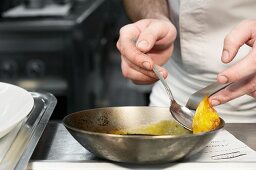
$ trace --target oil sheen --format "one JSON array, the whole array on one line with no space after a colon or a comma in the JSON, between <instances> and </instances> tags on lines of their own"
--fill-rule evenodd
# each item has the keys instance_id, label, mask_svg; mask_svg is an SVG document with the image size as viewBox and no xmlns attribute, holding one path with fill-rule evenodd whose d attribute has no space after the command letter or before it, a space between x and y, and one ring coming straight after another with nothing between
<instances>
[{"instance_id":1,"label":"oil sheen","mask_svg":"<svg viewBox=\"0 0 256 170\"><path fill-rule=\"evenodd\" d=\"M136 128L127 129L123 129L110 132L112 133L110 134L128 135L167 135L182 135L191 133L191 132L187 130L173 120L164 120L162 121L145 125L142 125Z\"/></svg>"}]
</instances>

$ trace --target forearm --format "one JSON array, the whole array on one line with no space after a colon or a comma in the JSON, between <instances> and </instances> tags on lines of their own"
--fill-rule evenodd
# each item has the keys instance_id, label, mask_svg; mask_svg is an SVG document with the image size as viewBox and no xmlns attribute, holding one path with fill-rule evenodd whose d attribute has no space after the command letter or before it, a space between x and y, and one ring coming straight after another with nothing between
<instances>
[{"instance_id":1,"label":"forearm","mask_svg":"<svg viewBox=\"0 0 256 170\"><path fill-rule=\"evenodd\" d=\"M137 21L141 19L152 18L160 18L165 19L169 18L169 11L168 4L166 0L123 0L124 6L127 14L129 18L133 21Z\"/></svg>"}]
</instances>

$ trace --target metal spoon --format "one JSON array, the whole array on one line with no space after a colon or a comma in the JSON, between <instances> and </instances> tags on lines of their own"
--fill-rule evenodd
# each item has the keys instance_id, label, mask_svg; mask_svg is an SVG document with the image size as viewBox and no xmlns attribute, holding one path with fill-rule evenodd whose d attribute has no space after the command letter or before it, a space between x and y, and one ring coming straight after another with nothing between
<instances>
[{"instance_id":1,"label":"metal spoon","mask_svg":"<svg viewBox=\"0 0 256 170\"><path fill-rule=\"evenodd\" d=\"M173 117L180 125L189 130L192 131L192 121L194 113L191 110L184 106L179 105L175 100L171 91L168 85L163 77L159 71L156 65L154 65L153 68L153 70L159 79L162 83L165 88L165 89L170 100L170 111Z\"/></svg>"},{"instance_id":2,"label":"metal spoon","mask_svg":"<svg viewBox=\"0 0 256 170\"><path fill-rule=\"evenodd\" d=\"M223 89L230 85L231 85L231 83L221 84L217 82L215 82L200 90L192 94L187 102L186 106L182 106L177 103L174 99L173 95L169 87L163 77L160 73L156 65L154 65L153 70L160 80L164 86L165 88L171 103L170 104L170 111L174 119L181 125L185 128L191 131L192 131L192 122L195 110L201 101L205 95L210 96Z\"/></svg>"}]
</instances>

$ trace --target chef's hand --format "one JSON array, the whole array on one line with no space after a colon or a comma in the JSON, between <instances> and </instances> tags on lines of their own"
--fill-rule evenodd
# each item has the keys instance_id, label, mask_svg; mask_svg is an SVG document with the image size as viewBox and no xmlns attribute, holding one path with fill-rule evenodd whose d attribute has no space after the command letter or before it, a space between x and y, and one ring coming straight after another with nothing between
<instances>
[{"instance_id":1,"label":"chef's hand","mask_svg":"<svg viewBox=\"0 0 256 170\"><path fill-rule=\"evenodd\" d=\"M217 78L218 82L223 83L227 83L232 82L232 84L223 90L217 93L210 98L211 103L214 105L222 104L236 98L241 96L247 94L255 98L256 98L256 40L256 20L244 20L231 31L226 37L224 41L224 46L222 55L221 59L223 63L228 63L232 61L235 57L239 49L242 45L246 44L252 48L249 54L240 61L231 67L218 74Z\"/></svg>"},{"instance_id":2,"label":"chef's hand","mask_svg":"<svg viewBox=\"0 0 256 170\"><path fill-rule=\"evenodd\" d=\"M152 70L154 64L163 65L170 57L172 53L173 49L173 42L176 37L176 30L170 21L166 18L159 19L146 19L140 20L136 22L125 26L120 29L120 36L117 42L117 47L121 54L121 67L123 75L127 78L132 80L136 84L149 84L153 83L158 80L156 76ZM161 74L166 78L168 74L165 68L159 67Z\"/></svg>"}]
</instances>

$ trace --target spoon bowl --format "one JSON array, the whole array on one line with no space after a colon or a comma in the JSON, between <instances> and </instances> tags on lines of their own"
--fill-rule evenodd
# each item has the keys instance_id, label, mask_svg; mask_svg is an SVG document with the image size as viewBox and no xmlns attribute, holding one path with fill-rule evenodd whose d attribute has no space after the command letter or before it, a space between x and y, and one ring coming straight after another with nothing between
<instances>
[{"instance_id":1,"label":"spoon bowl","mask_svg":"<svg viewBox=\"0 0 256 170\"><path fill-rule=\"evenodd\" d=\"M174 119L182 126L188 130L192 131L192 121L194 113L191 110L184 106L179 105L175 100L171 91L168 85L163 77L159 71L156 65L154 65L153 68L153 70L159 79L162 83L165 88L165 89L170 100L170 109L169 109Z\"/></svg>"},{"instance_id":2,"label":"spoon bowl","mask_svg":"<svg viewBox=\"0 0 256 170\"><path fill-rule=\"evenodd\" d=\"M192 131L192 123L193 117L195 112L191 110L184 106L179 105L175 100L173 100L170 105L170 107L169 109L172 115L172 116L176 122L180 124L182 126L188 130Z\"/></svg>"}]
</instances>

